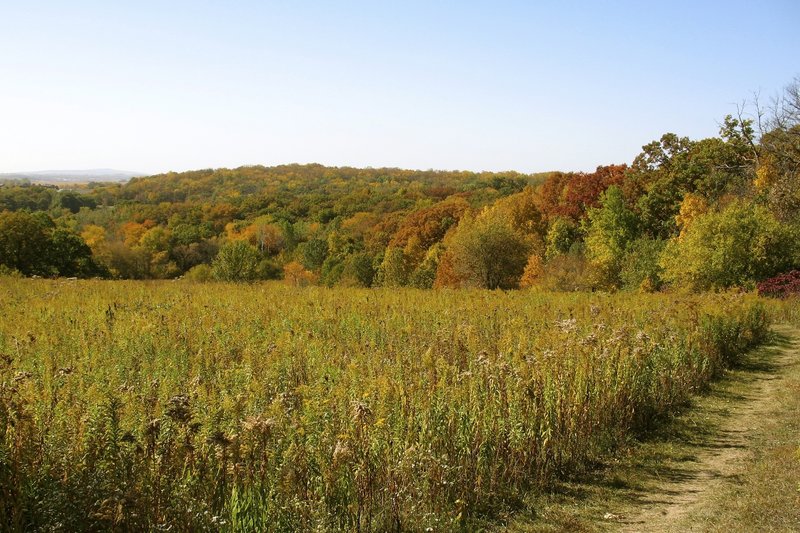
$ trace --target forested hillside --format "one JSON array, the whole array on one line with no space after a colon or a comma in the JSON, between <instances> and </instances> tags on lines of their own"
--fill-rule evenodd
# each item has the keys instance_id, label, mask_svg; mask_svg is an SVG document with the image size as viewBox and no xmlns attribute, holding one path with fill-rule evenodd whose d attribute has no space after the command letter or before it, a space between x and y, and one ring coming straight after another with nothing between
<instances>
[{"instance_id":1,"label":"forested hillside","mask_svg":"<svg viewBox=\"0 0 800 533\"><path fill-rule=\"evenodd\" d=\"M187 277L199 280L285 279L288 283L357 286L471 287L500 288L537 287L550 290L625 289L652 291L672 286L699 290L746 287L799 266L798 217L800 210L800 80L796 79L767 109L758 109L756 120L727 116L717 137L695 140L669 133L647 144L632 162L598 167L594 172L555 172L533 175L505 172L488 173L341 168L307 165L202 170L135 178L124 184L95 185L69 191L17 182L0 184L0 270L25 275L130 278L134 279Z\"/></svg>"}]
</instances>

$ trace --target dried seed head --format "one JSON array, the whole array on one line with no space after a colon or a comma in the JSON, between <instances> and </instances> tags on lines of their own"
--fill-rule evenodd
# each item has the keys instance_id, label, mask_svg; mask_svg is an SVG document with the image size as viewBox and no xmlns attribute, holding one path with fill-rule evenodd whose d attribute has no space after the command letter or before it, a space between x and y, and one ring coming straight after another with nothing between
<instances>
[{"instance_id":1,"label":"dried seed head","mask_svg":"<svg viewBox=\"0 0 800 533\"><path fill-rule=\"evenodd\" d=\"M251 416L246 418L242 423L243 429L247 432L256 434L265 437L269 437L276 423L273 418L264 418L260 416Z\"/></svg>"},{"instance_id":2,"label":"dried seed head","mask_svg":"<svg viewBox=\"0 0 800 533\"><path fill-rule=\"evenodd\" d=\"M352 452L349 447L347 443L340 440L336 442L332 460L334 466L337 466L348 461L352 457Z\"/></svg>"},{"instance_id":3,"label":"dried seed head","mask_svg":"<svg viewBox=\"0 0 800 533\"><path fill-rule=\"evenodd\" d=\"M354 401L352 405L352 419L362 425L370 422L372 418L372 411L364 402L360 401Z\"/></svg>"},{"instance_id":4,"label":"dried seed head","mask_svg":"<svg viewBox=\"0 0 800 533\"><path fill-rule=\"evenodd\" d=\"M145 436L150 437L148 438L153 438L157 437L160 432L161 420L157 418L150 421L147 426L145 432Z\"/></svg>"},{"instance_id":5,"label":"dried seed head","mask_svg":"<svg viewBox=\"0 0 800 533\"><path fill-rule=\"evenodd\" d=\"M563 332L574 332L577 328L577 320L573 318L564 319L556 321L556 326Z\"/></svg>"},{"instance_id":6,"label":"dried seed head","mask_svg":"<svg viewBox=\"0 0 800 533\"><path fill-rule=\"evenodd\" d=\"M23 382L32 377L32 373L28 371L20 371L15 374L13 378L13 382L19 383Z\"/></svg>"},{"instance_id":7,"label":"dried seed head","mask_svg":"<svg viewBox=\"0 0 800 533\"><path fill-rule=\"evenodd\" d=\"M222 431L218 430L218 431L213 432L211 436L207 439L209 443L218 446L222 447L226 447L230 445L232 441Z\"/></svg>"},{"instance_id":8,"label":"dried seed head","mask_svg":"<svg viewBox=\"0 0 800 533\"><path fill-rule=\"evenodd\" d=\"M174 396L168 400L165 412L171 418L175 421L181 423L188 423L192 417L189 398L184 394Z\"/></svg>"}]
</instances>

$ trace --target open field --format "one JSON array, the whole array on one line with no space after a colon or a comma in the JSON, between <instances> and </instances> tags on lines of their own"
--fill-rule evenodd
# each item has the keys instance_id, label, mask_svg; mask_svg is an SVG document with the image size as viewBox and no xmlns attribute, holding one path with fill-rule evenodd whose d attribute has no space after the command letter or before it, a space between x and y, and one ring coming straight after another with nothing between
<instances>
[{"instance_id":1,"label":"open field","mask_svg":"<svg viewBox=\"0 0 800 533\"><path fill-rule=\"evenodd\" d=\"M674 410L767 333L767 316L754 297L739 295L692 296L506 293L502 292L291 288L275 283L247 285L135 282L16 280L0 278L0 516L8 517L2 528L34 530L164 529L181 530L445 530L471 526L519 503L523 495L591 464Z\"/></svg>"}]
</instances>

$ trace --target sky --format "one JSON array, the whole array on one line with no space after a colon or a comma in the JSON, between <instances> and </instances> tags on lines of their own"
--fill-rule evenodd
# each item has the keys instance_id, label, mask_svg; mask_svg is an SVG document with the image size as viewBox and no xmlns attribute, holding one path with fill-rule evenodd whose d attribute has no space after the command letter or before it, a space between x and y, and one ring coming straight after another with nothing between
<instances>
[{"instance_id":1,"label":"sky","mask_svg":"<svg viewBox=\"0 0 800 533\"><path fill-rule=\"evenodd\" d=\"M630 162L645 144L669 131L697 139L715 135L724 117L757 91L764 98L775 94L800 73L800 4L797 0L628 2L463 1L148 1L124 2L0 0L0 172L64 169L111 168L149 173L258 164L319 163L327 165L538 172L552 170L593 170L597 165Z\"/></svg>"}]
</instances>

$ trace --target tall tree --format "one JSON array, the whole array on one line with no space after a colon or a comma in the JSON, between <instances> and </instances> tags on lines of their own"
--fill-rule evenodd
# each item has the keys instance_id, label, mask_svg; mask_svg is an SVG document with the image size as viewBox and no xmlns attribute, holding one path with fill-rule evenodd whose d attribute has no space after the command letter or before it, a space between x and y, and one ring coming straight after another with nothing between
<instances>
[{"instance_id":1,"label":"tall tree","mask_svg":"<svg viewBox=\"0 0 800 533\"><path fill-rule=\"evenodd\" d=\"M0 213L0 263L25 275L36 275L45 276L54 274L48 263L49 247L48 229L42 218L23 211L10 212L7 211Z\"/></svg>"},{"instance_id":2,"label":"tall tree","mask_svg":"<svg viewBox=\"0 0 800 533\"><path fill-rule=\"evenodd\" d=\"M599 285L608 288L618 288L621 282L619 277L623 260L629 244L637 237L637 220L635 215L626 205L621 189L616 186L611 186L600 198L600 207L591 209L588 214L588 227L585 241L587 256L599 275Z\"/></svg>"},{"instance_id":3,"label":"tall tree","mask_svg":"<svg viewBox=\"0 0 800 533\"><path fill-rule=\"evenodd\" d=\"M48 215L40 212L32 214L24 211L0 213L0 263L25 275L87 277L107 274L93 259L91 251L81 236L64 227L57 227Z\"/></svg>"},{"instance_id":4,"label":"tall tree","mask_svg":"<svg viewBox=\"0 0 800 533\"><path fill-rule=\"evenodd\" d=\"M458 286L492 289L508 289L517 287L527 262L530 248L525 238L512 228L509 221L493 216L487 211L477 218L463 217L451 239L446 242L448 261L440 263L440 270L443 264L452 266Z\"/></svg>"},{"instance_id":5,"label":"tall tree","mask_svg":"<svg viewBox=\"0 0 800 533\"><path fill-rule=\"evenodd\" d=\"M661 259L661 265L664 269L664 279L674 285L687 287L696 290L714 290L737 286L746 286L800 265L800 243L796 232L792 227L780 223L765 207L738 199L724 209L707 213L696 218L679 239L670 241Z\"/></svg>"},{"instance_id":6,"label":"tall tree","mask_svg":"<svg viewBox=\"0 0 800 533\"><path fill-rule=\"evenodd\" d=\"M794 79L772 103L768 110L759 110L759 116L765 115L760 123L761 136L758 148L759 160L756 184L762 191L766 191L770 206L777 217L785 221L800 218L800 77Z\"/></svg>"}]
</instances>

